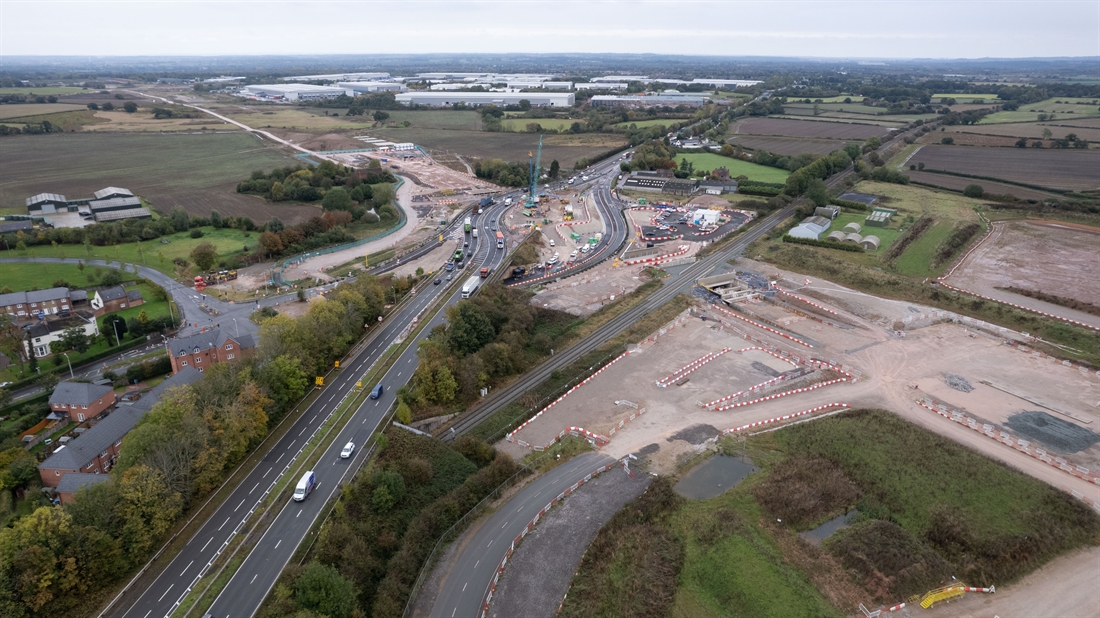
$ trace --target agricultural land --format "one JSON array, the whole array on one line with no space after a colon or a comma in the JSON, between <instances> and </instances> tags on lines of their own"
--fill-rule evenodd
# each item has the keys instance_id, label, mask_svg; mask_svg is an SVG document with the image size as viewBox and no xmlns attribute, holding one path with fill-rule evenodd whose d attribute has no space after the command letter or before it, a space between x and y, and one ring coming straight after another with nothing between
<instances>
[{"instance_id":1,"label":"agricultural land","mask_svg":"<svg viewBox=\"0 0 1100 618\"><path fill-rule=\"evenodd\" d=\"M1100 189L1100 177L1096 172L1100 167L1100 150L1058 150L1011 148L990 148L977 151L971 148L956 146L928 145L922 147L909 159L909 164L924 164L923 170L937 171L985 179L1002 180L1037 188L1064 191L1087 191Z\"/></svg>"}]
</instances>

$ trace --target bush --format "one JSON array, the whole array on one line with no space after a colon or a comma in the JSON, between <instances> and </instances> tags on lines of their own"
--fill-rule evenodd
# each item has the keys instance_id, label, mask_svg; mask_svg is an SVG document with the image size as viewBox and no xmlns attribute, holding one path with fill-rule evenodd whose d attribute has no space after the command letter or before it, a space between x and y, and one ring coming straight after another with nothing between
<instances>
[{"instance_id":1,"label":"bush","mask_svg":"<svg viewBox=\"0 0 1100 618\"><path fill-rule=\"evenodd\" d=\"M796 529L804 529L820 523L855 506L862 492L838 466L826 459L812 456L800 456L782 462L770 471L767 478L753 488L757 500L771 516Z\"/></svg>"},{"instance_id":2,"label":"bush","mask_svg":"<svg viewBox=\"0 0 1100 618\"><path fill-rule=\"evenodd\" d=\"M975 184L971 184L966 186L962 192L964 196L972 198L981 198L984 194L984 189L981 185Z\"/></svg>"},{"instance_id":3,"label":"bush","mask_svg":"<svg viewBox=\"0 0 1100 618\"><path fill-rule=\"evenodd\" d=\"M832 204L840 206L847 209L861 211L866 211L870 209L868 205L858 202L835 198L830 200Z\"/></svg>"},{"instance_id":4,"label":"bush","mask_svg":"<svg viewBox=\"0 0 1100 618\"><path fill-rule=\"evenodd\" d=\"M829 240L820 240L797 238L787 235L783 235L783 242L797 244L821 247L850 252L864 252L863 248L856 244L843 243Z\"/></svg>"},{"instance_id":5,"label":"bush","mask_svg":"<svg viewBox=\"0 0 1100 618\"><path fill-rule=\"evenodd\" d=\"M194 239L200 238L204 236L204 232L199 228L195 228L190 230L190 237Z\"/></svg>"},{"instance_id":6,"label":"bush","mask_svg":"<svg viewBox=\"0 0 1100 618\"><path fill-rule=\"evenodd\" d=\"M927 216L923 216L913 224L913 226L894 242L884 256L887 261L893 260L900 256L909 245L932 226L934 219Z\"/></svg>"}]
</instances>

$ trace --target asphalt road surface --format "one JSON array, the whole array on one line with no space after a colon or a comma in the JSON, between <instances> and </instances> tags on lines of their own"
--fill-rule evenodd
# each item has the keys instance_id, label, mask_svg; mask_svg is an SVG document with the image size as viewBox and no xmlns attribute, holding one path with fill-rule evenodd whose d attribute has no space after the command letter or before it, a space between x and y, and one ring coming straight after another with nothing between
<instances>
[{"instance_id":1,"label":"asphalt road surface","mask_svg":"<svg viewBox=\"0 0 1100 618\"><path fill-rule=\"evenodd\" d=\"M588 452L569 460L531 482L508 501L506 505L495 512L468 541L448 573L443 576L436 602L430 614L431 618L469 618L479 616L491 580L512 542L543 507L578 480L613 461L609 456Z\"/></svg>"}]
</instances>

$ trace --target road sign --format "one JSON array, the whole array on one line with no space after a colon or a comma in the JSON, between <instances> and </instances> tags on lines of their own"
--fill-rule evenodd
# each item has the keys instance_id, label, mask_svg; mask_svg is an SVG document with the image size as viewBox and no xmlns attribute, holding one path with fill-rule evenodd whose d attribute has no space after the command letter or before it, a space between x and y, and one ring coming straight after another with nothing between
<instances>
[{"instance_id":1,"label":"road sign","mask_svg":"<svg viewBox=\"0 0 1100 618\"><path fill-rule=\"evenodd\" d=\"M334 366L335 368L339 368L340 366L340 362L339 360L335 360L334 362Z\"/></svg>"},{"instance_id":2,"label":"road sign","mask_svg":"<svg viewBox=\"0 0 1100 618\"><path fill-rule=\"evenodd\" d=\"M318 386L323 386L324 384L324 377L322 376L319 376L315 377L315 385Z\"/></svg>"}]
</instances>

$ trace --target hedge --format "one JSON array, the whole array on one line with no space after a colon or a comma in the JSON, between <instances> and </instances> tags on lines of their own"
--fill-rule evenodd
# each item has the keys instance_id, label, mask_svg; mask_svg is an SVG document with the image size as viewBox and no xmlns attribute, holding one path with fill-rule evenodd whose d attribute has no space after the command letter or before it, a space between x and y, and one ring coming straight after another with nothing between
<instances>
[{"instance_id":1,"label":"hedge","mask_svg":"<svg viewBox=\"0 0 1100 618\"><path fill-rule=\"evenodd\" d=\"M871 208L869 205L858 202L836 198L834 198L829 201L835 205L852 210L865 211L869 210Z\"/></svg>"},{"instance_id":2,"label":"hedge","mask_svg":"<svg viewBox=\"0 0 1100 618\"><path fill-rule=\"evenodd\" d=\"M835 241L826 241L810 239L797 238L786 235L783 238L783 242L828 248L851 252L858 252L863 253L864 249L857 245L851 244L846 244Z\"/></svg>"}]
</instances>

